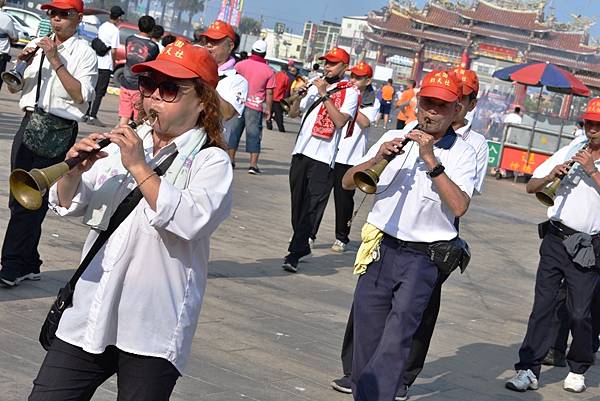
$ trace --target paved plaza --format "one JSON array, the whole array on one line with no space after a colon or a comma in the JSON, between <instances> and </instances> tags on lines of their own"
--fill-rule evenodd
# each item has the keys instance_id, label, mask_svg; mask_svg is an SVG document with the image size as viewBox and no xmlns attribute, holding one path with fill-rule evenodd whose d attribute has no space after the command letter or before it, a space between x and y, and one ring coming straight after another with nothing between
<instances>
[{"instance_id":1,"label":"paved plaza","mask_svg":"<svg viewBox=\"0 0 600 401\"><path fill-rule=\"evenodd\" d=\"M240 152L234 182L234 206L231 216L213 235L208 285L190 362L172 397L172 401L351 401L351 396L336 392L329 387L329 381L341 374L339 352L356 280L352 273L354 253L359 244L359 234L371 202L368 198L355 220L350 251L340 255L328 250L334 238L334 217L332 199L326 213L311 257L301 263L297 274L289 274L280 268L291 232L288 175L290 156L298 123L287 121L288 134L264 130L260 167L265 174L258 176L247 175L248 155ZM444 287L441 311L425 370L410 391L411 400L444 401L475 401L600 400L600 375L597 367L592 367L587 376L588 392L577 395L562 391L562 382L568 368L544 368L540 390L521 394L504 390L504 380L511 374L531 307L539 243L536 224L545 218L545 209L530 195L525 194L523 184L488 177L484 195L476 198L461 223L462 236L470 243L473 255L469 269L462 275L455 272ZM49 213L45 223L40 252L44 261L42 281L26 282L11 290L0 289L0 401L25 401L45 353L37 341L40 326L54 296L76 267L87 230L78 219L60 219ZM7 206L10 145L23 113L18 110L18 97L3 89L0 95L0 234L3 237L9 215ZM101 121L116 123L117 97L106 96L99 116ZM112 378L97 391L93 401L116 400L116 378ZM80 132L90 133L93 127L81 124ZM374 131L371 140L376 139L382 131Z\"/></svg>"}]
</instances>

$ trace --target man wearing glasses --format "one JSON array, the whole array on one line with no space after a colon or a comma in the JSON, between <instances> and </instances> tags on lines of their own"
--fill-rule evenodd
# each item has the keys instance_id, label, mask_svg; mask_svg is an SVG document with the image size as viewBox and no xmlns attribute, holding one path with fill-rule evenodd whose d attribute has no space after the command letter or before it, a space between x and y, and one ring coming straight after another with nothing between
<instances>
[{"instance_id":1,"label":"man wearing glasses","mask_svg":"<svg viewBox=\"0 0 600 401\"><path fill-rule=\"evenodd\" d=\"M248 90L248 82L242 75L238 74L234 68L236 61L232 54L235 49L235 31L231 25L221 20L216 20L210 25L206 31L201 33L198 40L197 45L205 47L218 65L219 78L219 82L216 89L221 99L221 110L224 122L225 136L227 141L229 124L226 122L234 118L239 118L243 113Z\"/></svg>"},{"instance_id":2,"label":"man wearing glasses","mask_svg":"<svg viewBox=\"0 0 600 401\"><path fill-rule=\"evenodd\" d=\"M13 142L11 154L11 170L18 168L28 171L33 168L43 168L64 160L67 150L75 141L78 130L77 121L81 121L88 107L88 102L92 100L97 76L97 56L86 40L77 37L76 32L83 15L83 0L56 0L51 3L43 4L41 8L47 11L55 34L50 37L45 37L34 40L17 56L17 60L29 60L29 65L24 73L24 83L19 106L26 113ZM39 280L41 261L37 248L41 234L41 226L48 208L47 201L43 202L41 208L35 211L26 210L10 196L9 205L11 213L2 249L0 284L6 287L13 287L24 280ZM26 134L34 128L32 121L52 121L57 125L61 125L63 131L67 131L67 141L57 142L48 137L47 143L60 143L55 149L43 149L49 153L41 154L40 149L33 147ZM53 130L47 130L51 135ZM12 92L17 91L9 87Z\"/></svg>"}]
</instances>

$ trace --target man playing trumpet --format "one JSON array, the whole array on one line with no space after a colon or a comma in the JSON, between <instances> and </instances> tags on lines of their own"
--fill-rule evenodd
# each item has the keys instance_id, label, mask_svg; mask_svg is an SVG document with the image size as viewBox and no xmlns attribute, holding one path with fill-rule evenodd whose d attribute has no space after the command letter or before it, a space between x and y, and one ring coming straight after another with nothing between
<instances>
[{"instance_id":1,"label":"man playing trumpet","mask_svg":"<svg viewBox=\"0 0 600 401\"><path fill-rule=\"evenodd\" d=\"M585 373L593 362L592 347L591 303L599 280L598 269L600 265L600 195L600 175L598 169L600 165L600 97L590 101L583 118L587 141L574 141L557 152L537 168L526 187L527 193L538 193L557 179L561 179L553 204L548 209L548 221L540 225L540 235L543 239L540 248L540 259L536 277L534 302L525 337L519 351L519 362L515 365L516 375L506 382L506 387L517 392L538 389L541 363L552 344L552 336L547 335L551 327L561 281L565 282L571 334L573 338L567 358L570 370L562 385L564 389L571 392L581 392L585 390ZM577 163L572 166L570 161Z\"/></svg>"},{"instance_id":2,"label":"man playing trumpet","mask_svg":"<svg viewBox=\"0 0 600 401\"><path fill-rule=\"evenodd\" d=\"M452 124L460 108L461 84L455 74L442 71L432 71L424 77L418 99L418 128L389 131L369 150L364 158L344 175L342 185L347 190L355 188L354 174L372 167L385 158L397 155L382 172L378 183L373 207L362 230L363 241L355 263L355 274L360 274L354 296L354 346L352 372L352 392L356 401L389 401L395 398L397 389L402 385L402 375L410 352L411 340L418 327L443 265L430 257L432 242L452 243L458 236L454 221L467 211L474 188L476 169L475 151L453 131Z\"/></svg>"}]
</instances>

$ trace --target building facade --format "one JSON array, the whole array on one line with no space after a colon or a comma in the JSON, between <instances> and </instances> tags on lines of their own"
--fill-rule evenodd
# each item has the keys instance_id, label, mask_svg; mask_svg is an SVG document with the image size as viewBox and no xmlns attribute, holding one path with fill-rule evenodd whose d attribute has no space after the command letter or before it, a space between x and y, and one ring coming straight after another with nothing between
<instances>
[{"instance_id":1,"label":"building facade","mask_svg":"<svg viewBox=\"0 0 600 401\"><path fill-rule=\"evenodd\" d=\"M302 44L299 58L307 62L311 63L326 52L329 49L337 45L338 38L340 34L341 24L329 21L323 21L319 24L309 21L304 24Z\"/></svg>"}]
</instances>

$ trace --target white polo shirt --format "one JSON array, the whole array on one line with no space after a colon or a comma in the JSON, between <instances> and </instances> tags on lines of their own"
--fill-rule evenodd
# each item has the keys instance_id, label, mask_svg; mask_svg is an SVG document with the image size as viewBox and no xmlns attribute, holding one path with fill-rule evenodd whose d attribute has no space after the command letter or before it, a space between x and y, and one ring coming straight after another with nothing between
<instances>
[{"instance_id":1,"label":"white polo shirt","mask_svg":"<svg viewBox=\"0 0 600 401\"><path fill-rule=\"evenodd\" d=\"M221 98L231 105L235 109L239 117L243 113L248 92L248 83L246 79L232 68L228 70L219 71L220 79L217 85L216 89Z\"/></svg>"},{"instance_id":2,"label":"white polo shirt","mask_svg":"<svg viewBox=\"0 0 600 401\"><path fill-rule=\"evenodd\" d=\"M557 191L554 206L548 208L547 215L549 219L558 221L575 230L592 235L600 233L600 190L591 177L587 175L579 164L568 176L564 178L561 185ZM584 146L587 141L576 140L561 149L534 170L533 178L542 178L548 175L556 165L564 163L569 160ZM578 185L573 184L570 177L579 177ZM600 169L600 159L595 161L596 168Z\"/></svg>"},{"instance_id":3,"label":"white polo shirt","mask_svg":"<svg viewBox=\"0 0 600 401\"><path fill-rule=\"evenodd\" d=\"M368 135L369 127L363 129L355 122L352 135L350 137L346 137L348 125L345 126L342 132L342 138L339 143L338 152L336 156L336 163L348 165L356 165L363 156L367 149ZM358 112L364 115L370 122L372 124L376 122L377 117L380 106L379 100L375 99L374 105L360 108Z\"/></svg>"},{"instance_id":4,"label":"white polo shirt","mask_svg":"<svg viewBox=\"0 0 600 401\"><path fill-rule=\"evenodd\" d=\"M373 207L366 220L393 237L406 241L423 242L430 242L453 239L458 235L454 224L455 216L442 201L432 180L426 173L428 169L425 163L419 156L419 145L411 141L405 147L405 153L394 158L383 171L378 184ZM475 178L477 170L475 150L458 136L449 150L434 146L434 155L445 168L445 173L458 187L470 197L473 195ZM401 138L413 128L406 128L402 130L393 130L386 132L358 163L363 163L374 157L382 144L395 138Z\"/></svg>"},{"instance_id":5,"label":"white polo shirt","mask_svg":"<svg viewBox=\"0 0 600 401\"><path fill-rule=\"evenodd\" d=\"M328 164L332 163L336 154L338 142L344 128L336 129L331 139L325 139L312 136L313 127L322 104L313 109L308 116L303 115L304 124L298 136L292 155L298 154L302 154L315 160ZM359 91L353 87L348 87L346 91L344 100L339 110L342 113L349 115L353 119L358 107ZM306 96L301 100L300 109L304 111L320 98L318 90L315 86L311 86L308 90ZM332 84L327 89L329 90L334 88L336 84Z\"/></svg>"}]
</instances>

